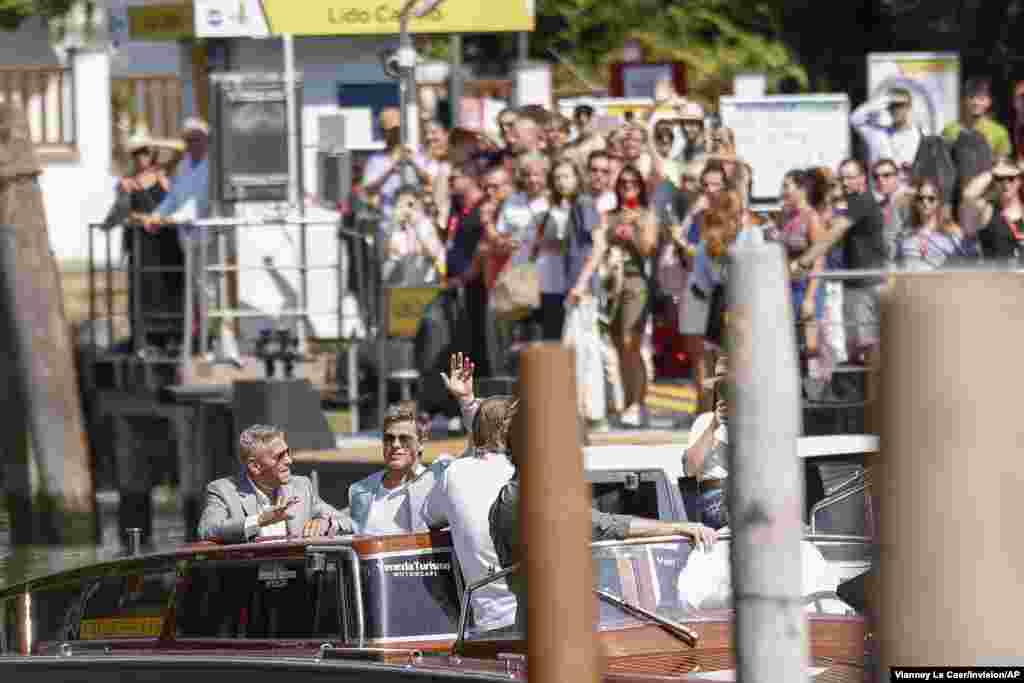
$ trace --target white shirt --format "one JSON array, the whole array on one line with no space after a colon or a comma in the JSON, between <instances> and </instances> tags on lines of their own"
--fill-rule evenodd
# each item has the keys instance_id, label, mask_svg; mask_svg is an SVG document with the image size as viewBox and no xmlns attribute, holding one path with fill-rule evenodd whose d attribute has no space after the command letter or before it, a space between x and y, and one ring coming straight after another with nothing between
<instances>
[{"instance_id":1,"label":"white shirt","mask_svg":"<svg viewBox=\"0 0 1024 683\"><path fill-rule=\"evenodd\" d=\"M536 262L539 278L540 291L545 294L564 294L568 291L569 287L566 275L566 264L564 255L561 251L557 252L541 249ZM548 214L548 218L545 233L546 240L555 237L564 239L569 223L569 212L567 208L561 207L553 207ZM536 242L540 228L539 220L532 230L531 242Z\"/></svg>"},{"instance_id":2,"label":"white shirt","mask_svg":"<svg viewBox=\"0 0 1024 683\"><path fill-rule=\"evenodd\" d=\"M158 214L177 224L186 224L210 217L209 180L209 165L208 156L195 164L190 155L186 154L181 160L171 181L170 190L156 210Z\"/></svg>"},{"instance_id":3,"label":"white shirt","mask_svg":"<svg viewBox=\"0 0 1024 683\"><path fill-rule=\"evenodd\" d=\"M394 489L386 489L383 478L374 493L373 499L365 525L362 529L356 531L361 534L370 535L405 534L410 532L413 527L412 513L408 493L408 480Z\"/></svg>"},{"instance_id":4,"label":"white shirt","mask_svg":"<svg viewBox=\"0 0 1024 683\"><path fill-rule=\"evenodd\" d=\"M273 536L288 536L286 520L282 520L273 524L260 527L258 523L259 514L246 517L244 526L244 530L246 538ZM270 499L261 489L259 489L251 479L247 477L250 484L254 489L260 512L261 513L273 507L274 503Z\"/></svg>"},{"instance_id":5,"label":"white shirt","mask_svg":"<svg viewBox=\"0 0 1024 683\"><path fill-rule=\"evenodd\" d=\"M548 210L549 206L548 200L544 195L530 200L525 193L515 193L504 202L496 224L497 232L504 235L509 235L522 242L522 246L518 252L513 255L513 263L520 263L528 260L530 248L535 238L537 224Z\"/></svg>"},{"instance_id":6,"label":"white shirt","mask_svg":"<svg viewBox=\"0 0 1024 683\"><path fill-rule=\"evenodd\" d=\"M904 129L897 129L887 123L892 119L884 108L885 102L881 100L869 100L856 109L850 117L851 124L864 139L867 144L869 167L882 158L890 158L901 168L912 165L923 135L920 129L914 124Z\"/></svg>"},{"instance_id":7,"label":"white shirt","mask_svg":"<svg viewBox=\"0 0 1024 683\"><path fill-rule=\"evenodd\" d=\"M460 458L454 461L445 471L441 480L431 493L426 503L426 513L431 526L449 523L455 549L466 583L474 583L501 569L500 563L491 537L489 519L490 509L500 490L513 476L515 469L504 454L490 452ZM479 629L489 630L511 625L515 622L516 597L509 589L505 580L500 579L473 593L472 600L476 625Z\"/></svg>"},{"instance_id":8,"label":"white shirt","mask_svg":"<svg viewBox=\"0 0 1024 683\"><path fill-rule=\"evenodd\" d=\"M606 191L596 198L595 205L599 213L603 215L613 210L617 207L617 199L615 194L610 191Z\"/></svg>"}]
</instances>

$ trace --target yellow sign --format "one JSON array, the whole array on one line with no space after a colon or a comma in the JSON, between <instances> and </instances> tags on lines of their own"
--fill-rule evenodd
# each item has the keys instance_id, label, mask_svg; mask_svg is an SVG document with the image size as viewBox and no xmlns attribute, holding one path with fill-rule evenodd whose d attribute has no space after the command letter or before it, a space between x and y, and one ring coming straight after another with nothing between
<instances>
[{"instance_id":1,"label":"yellow sign","mask_svg":"<svg viewBox=\"0 0 1024 683\"><path fill-rule=\"evenodd\" d=\"M194 33L193 4L190 2L186 4L178 4L135 6L128 7L128 30L131 40L138 40L161 41L182 39L191 37Z\"/></svg>"},{"instance_id":2,"label":"yellow sign","mask_svg":"<svg viewBox=\"0 0 1024 683\"><path fill-rule=\"evenodd\" d=\"M318 35L352 35L395 34L399 32L398 14L405 0L263 0L263 6L271 34ZM533 31L534 19L531 12L532 0L502 0L498 2L487 2L483 0L444 0L432 11L420 18L411 17L408 29L413 33L483 33Z\"/></svg>"},{"instance_id":3,"label":"yellow sign","mask_svg":"<svg viewBox=\"0 0 1024 683\"><path fill-rule=\"evenodd\" d=\"M92 619L85 619L80 622L80 639L85 640L106 639L111 638L160 637L164 619L160 615L150 617L123 617Z\"/></svg>"},{"instance_id":4,"label":"yellow sign","mask_svg":"<svg viewBox=\"0 0 1024 683\"><path fill-rule=\"evenodd\" d=\"M388 289L388 329L390 336L397 337L412 338L416 335L420 321L427 306L434 301L442 291L442 287L404 287Z\"/></svg>"}]
</instances>

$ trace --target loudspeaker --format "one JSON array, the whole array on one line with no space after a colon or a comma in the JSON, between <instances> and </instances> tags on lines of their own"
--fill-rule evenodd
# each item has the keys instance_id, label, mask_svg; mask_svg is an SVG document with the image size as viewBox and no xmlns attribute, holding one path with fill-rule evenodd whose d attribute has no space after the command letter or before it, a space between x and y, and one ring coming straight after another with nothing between
<instances>
[{"instance_id":1,"label":"loudspeaker","mask_svg":"<svg viewBox=\"0 0 1024 683\"><path fill-rule=\"evenodd\" d=\"M211 198L216 201L286 201L288 197L288 138L286 84L281 74L247 73L211 74L211 78L211 191ZM302 78L297 76L293 88L297 112L302 111ZM302 197L302 156L300 152L297 175ZM296 116L296 125L301 147L301 116Z\"/></svg>"},{"instance_id":2,"label":"loudspeaker","mask_svg":"<svg viewBox=\"0 0 1024 683\"><path fill-rule=\"evenodd\" d=\"M234 417L235 436L252 424L269 424L276 425L284 430L289 447L295 450L323 450L335 448L336 443L321 406L321 397L315 387L306 379L239 380L233 383L232 409Z\"/></svg>"},{"instance_id":3,"label":"loudspeaker","mask_svg":"<svg viewBox=\"0 0 1024 683\"><path fill-rule=\"evenodd\" d=\"M352 158L345 146L345 126L346 120L344 115L320 116L318 123L319 134L317 160L318 182L317 193L321 200L347 206L350 198L352 183Z\"/></svg>"}]
</instances>

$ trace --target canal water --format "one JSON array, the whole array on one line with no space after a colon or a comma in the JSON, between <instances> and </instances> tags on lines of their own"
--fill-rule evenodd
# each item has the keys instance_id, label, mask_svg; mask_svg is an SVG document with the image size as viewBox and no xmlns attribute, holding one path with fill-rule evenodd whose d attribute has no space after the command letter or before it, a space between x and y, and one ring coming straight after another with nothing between
<instances>
[{"instance_id":1,"label":"canal water","mask_svg":"<svg viewBox=\"0 0 1024 683\"><path fill-rule=\"evenodd\" d=\"M124 554L123 544L120 539L117 521L117 495L104 492L97 495L102 533L101 543L96 546L12 546L10 542L10 530L9 519L5 510L0 509L0 588L29 579L118 557ZM154 512L152 550L170 549L182 544L185 538L184 519L173 496L163 494L158 488L154 495Z\"/></svg>"}]
</instances>

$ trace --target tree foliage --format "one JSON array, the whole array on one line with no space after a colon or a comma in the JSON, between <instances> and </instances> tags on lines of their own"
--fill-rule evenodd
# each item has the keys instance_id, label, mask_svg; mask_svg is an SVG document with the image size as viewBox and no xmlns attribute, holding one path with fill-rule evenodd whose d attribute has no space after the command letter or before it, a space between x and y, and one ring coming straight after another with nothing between
<instances>
[{"instance_id":1,"label":"tree foliage","mask_svg":"<svg viewBox=\"0 0 1024 683\"><path fill-rule=\"evenodd\" d=\"M74 0L0 0L0 29L7 30L15 30L25 18L38 15L47 18L66 14L74 3Z\"/></svg>"},{"instance_id":2,"label":"tree foliage","mask_svg":"<svg viewBox=\"0 0 1024 683\"><path fill-rule=\"evenodd\" d=\"M688 0L684 2L665 0L537 0L538 25L533 37L533 53L550 58L552 50L561 55L587 80L607 85L609 65L618 59L620 49L626 39L635 39L644 47L647 59L654 61L681 61L687 66L689 92L698 99L712 101L730 88L733 77L739 72L754 71L765 73L771 85L786 76L806 84L808 75L791 50L781 39L784 2L737 0Z\"/></svg>"}]
</instances>

